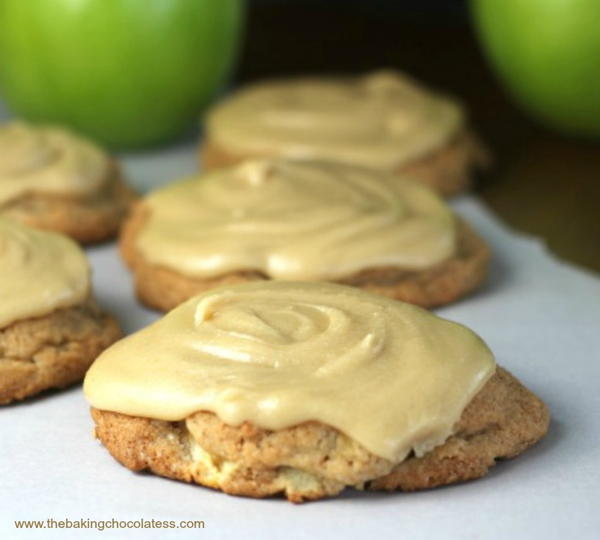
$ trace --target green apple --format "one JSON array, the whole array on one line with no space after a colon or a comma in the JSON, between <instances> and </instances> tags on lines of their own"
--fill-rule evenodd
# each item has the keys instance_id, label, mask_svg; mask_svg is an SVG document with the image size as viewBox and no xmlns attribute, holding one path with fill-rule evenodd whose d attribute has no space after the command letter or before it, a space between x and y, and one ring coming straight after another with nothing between
<instances>
[{"instance_id":1,"label":"green apple","mask_svg":"<svg viewBox=\"0 0 600 540\"><path fill-rule=\"evenodd\" d=\"M177 135L197 121L199 113L223 83L235 57L244 11L243 0L0 0L0 92L10 107L19 115L33 121L65 124L112 147L136 147L161 142Z\"/></svg>"},{"instance_id":2,"label":"green apple","mask_svg":"<svg viewBox=\"0 0 600 540\"><path fill-rule=\"evenodd\" d=\"M486 53L510 92L521 105L548 125L570 133L594 136L600 135L600 0L471 0L472 15Z\"/></svg>"}]
</instances>

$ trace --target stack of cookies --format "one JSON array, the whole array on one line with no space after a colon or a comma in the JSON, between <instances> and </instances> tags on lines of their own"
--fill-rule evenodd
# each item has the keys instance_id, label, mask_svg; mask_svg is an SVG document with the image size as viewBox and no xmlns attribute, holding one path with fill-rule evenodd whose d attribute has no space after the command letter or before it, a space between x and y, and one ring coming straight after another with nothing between
<instances>
[{"instance_id":1,"label":"stack of cookies","mask_svg":"<svg viewBox=\"0 0 600 540\"><path fill-rule=\"evenodd\" d=\"M488 245L443 199L468 188L475 170L486 166L490 159L454 99L429 91L401 73L382 71L355 78L311 78L265 82L238 91L209 111L201 154L205 173L173 182L136 201L113 161L94 145L61 130L16 124L0 129L0 257L2 271L0 325L0 402L6 402L79 380L97 355L85 378L84 391L91 404L96 436L122 465L240 495L262 497L282 494L294 503L336 495L346 488L412 491L476 478L484 475L497 459L516 456L544 436L550 419L545 405L496 362L490 350L474 332L425 310L456 301L477 290L485 282L490 256ZM155 323L109 346L120 334L113 320L99 309L91 295L87 262L78 247L65 237L27 227L58 230L82 242L100 241L113 235L123 219L118 247L134 276L139 301L168 313ZM25 294L25 283L46 264L49 271Z\"/></svg>"}]
</instances>

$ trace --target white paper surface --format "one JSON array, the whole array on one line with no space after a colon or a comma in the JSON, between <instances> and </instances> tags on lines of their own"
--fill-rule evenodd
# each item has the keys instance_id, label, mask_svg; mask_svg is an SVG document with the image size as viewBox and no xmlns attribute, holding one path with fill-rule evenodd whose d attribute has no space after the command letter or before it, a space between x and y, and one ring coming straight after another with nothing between
<instances>
[{"instance_id":1,"label":"white paper surface","mask_svg":"<svg viewBox=\"0 0 600 540\"><path fill-rule=\"evenodd\" d=\"M481 232L495 251L490 281L483 291L453 306L438 310L439 314L470 326L488 342L501 364L509 369L549 404L553 418L548 438L519 458L499 464L487 478L465 484L411 494L346 493L339 498L296 506L279 499L257 500L228 496L222 493L145 474L134 474L117 463L92 436L92 424L80 386L0 408L0 538L231 538L319 538L430 539L434 538L497 539L599 539L600 531L600 279L551 257L540 241L507 231L474 197L464 197L454 203L457 210ZM97 295L103 306L117 316L126 332L132 332L159 316L139 306L133 296L131 281L112 244L90 249ZM190 142L155 154L126 157L126 171L137 187L149 187L196 170L195 142ZM204 530L86 530L74 529L16 530L14 520L79 520L204 520Z\"/></svg>"}]
</instances>

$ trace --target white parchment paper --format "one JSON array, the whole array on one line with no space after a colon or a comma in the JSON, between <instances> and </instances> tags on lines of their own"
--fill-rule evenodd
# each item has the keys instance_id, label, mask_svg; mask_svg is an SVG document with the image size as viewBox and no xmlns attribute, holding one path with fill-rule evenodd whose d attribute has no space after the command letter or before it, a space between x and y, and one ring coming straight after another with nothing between
<instances>
[{"instance_id":1,"label":"white parchment paper","mask_svg":"<svg viewBox=\"0 0 600 540\"><path fill-rule=\"evenodd\" d=\"M481 292L453 306L438 310L439 314L470 326L488 342L501 365L505 366L548 403L553 418L548 438L517 459L499 464L488 477L475 482L411 494L370 494L349 492L335 499L295 506L282 500L254 500L227 496L222 493L145 474L135 474L120 466L92 436L92 424L80 386L0 408L0 539L27 538L232 538L267 539L271 538L478 539L600 539L600 279L554 258L539 240L509 231L474 197L463 197L452 204L484 236L495 251L490 281ZM130 277L112 244L88 250L94 269L94 281L101 304L117 316L126 332L133 332L159 316L141 307L134 298ZM189 142L158 152L125 157L126 171L138 188L147 189L196 170L195 143ZM66 529L16 530L14 520L48 520L81 520L204 520L205 529L162 529L94 530Z\"/></svg>"}]
</instances>

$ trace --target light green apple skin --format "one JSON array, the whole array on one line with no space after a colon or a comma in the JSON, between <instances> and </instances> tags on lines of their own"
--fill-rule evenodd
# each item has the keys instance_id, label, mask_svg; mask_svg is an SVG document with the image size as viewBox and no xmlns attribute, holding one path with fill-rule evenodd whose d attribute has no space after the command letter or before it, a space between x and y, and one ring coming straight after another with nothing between
<instances>
[{"instance_id":1,"label":"light green apple skin","mask_svg":"<svg viewBox=\"0 0 600 540\"><path fill-rule=\"evenodd\" d=\"M242 0L0 0L0 92L14 113L32 121L67 125L111 147L130 148L146 146L165 141L178 135L197 121L200 113L224 82L235 59L245 10Z\"/></svg>"},{"instance_id":2,"label":"light green apple skin","mask_svg":"<svg viewBox=\"0 0 600 540\"><path fill-rule=\"evenodd\" d=\"M488 57L515 100L545 124L567 133L595 137L600 136L600 0L471 0L471 12L480 39Z\"/></svg>"}]
</instances>

